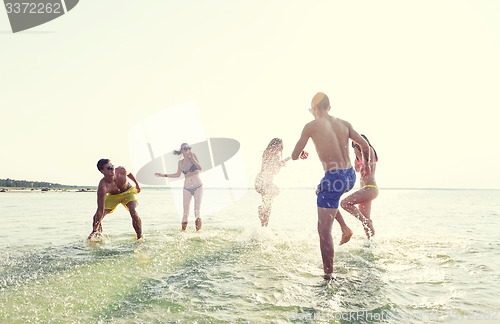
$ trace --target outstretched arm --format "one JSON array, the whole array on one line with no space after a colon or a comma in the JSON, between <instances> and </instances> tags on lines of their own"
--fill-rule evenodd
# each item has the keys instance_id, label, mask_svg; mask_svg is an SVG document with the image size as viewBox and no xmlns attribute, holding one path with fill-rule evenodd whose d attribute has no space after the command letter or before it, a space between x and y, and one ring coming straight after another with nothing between
<instances>
[{"instance_id":1,"label":"outstretched arm","mask_svg":"<svg viewBox=\"0 0 500 324\"><path fill-rule=\"evenodd\" d=\"M300 157L300 158L304 159L307 158L307 152L303 151L310 137L310 133L308 129L308 125L306 125L303 130L301 134L301 136L296 145L291 155L291 159L296 160Z\"/></svg>"},{"instance_id":2,"label":"outstretched arm","mask_svg":"<svg viewBox=\"0 0 500 324\"><path fill-rule=\"evenodd\" d=\"M88 240L92 240L96 234L99 230L102 220L104 216L105 208L105 198L106 192L105 187L101 184L103 183L99 183L98 189L97 192L97 209L95 214L93 218L92 229L92 231L88 237Z\"/></svg>"},{"instance_id":3,"label":"outstretched arm","mask_svg":"<svg viewBox=\"0 0 500 324\"><path fill-rule=\"evenodd\" d=\"M181 172L181 161L179 161L178 166L177 172L172 174L156 173L155 172L155 176L160 177L165 177L176 178L180 176Z\"/></svg>"},{"instance_id":4,"label":"outstretched arm","mask_svg":"<svg viewBox=\"0 0 500 324\"><path fill-rule=\"evenodd\" d=\"M275 164L275 173L277 173L282 167L286 166L286 162L290 160L291 158L292 157L288 157L282 160L277 160Z\"/></svg>"}]
</instances>

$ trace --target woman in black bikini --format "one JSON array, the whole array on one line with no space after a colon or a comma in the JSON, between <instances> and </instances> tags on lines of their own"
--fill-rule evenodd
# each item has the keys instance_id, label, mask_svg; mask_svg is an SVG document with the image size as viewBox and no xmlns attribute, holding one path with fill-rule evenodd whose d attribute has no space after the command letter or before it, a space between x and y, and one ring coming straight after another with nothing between
<instances>
[{"instance_id":1,"label":"woman in black bikini","mask_svg":"<svg viewBox=\"0 0 500 324\"><path fill-rule=\"evenodd\" d=\"M185 177L183 192L183 207L182 230L185 231L187 227L191 199L194 195L194 203L195 225L197 231L201 229L202 225L202 221L200 217L200 210L203 193L203 189L201 180L199 176L200 170L202 169L195 154L191 151L191 147L186 143L182 143L179 151L174 151L174 155L183 155L183 159L178 162L178 171L174 174L169 174L155 173L156 176L161 177L177 178L183 173Z\"/></svg>"}]
</instances>

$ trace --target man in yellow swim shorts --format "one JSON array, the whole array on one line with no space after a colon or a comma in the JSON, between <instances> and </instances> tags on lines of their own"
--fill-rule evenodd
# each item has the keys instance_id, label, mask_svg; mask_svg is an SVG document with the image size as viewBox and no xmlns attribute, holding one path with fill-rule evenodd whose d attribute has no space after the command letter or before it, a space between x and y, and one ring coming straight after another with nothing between
<instances>
[{"instance_id":1,"label":"man in yellow swim shorts","mask_svg":"<svg viewBox=\"0 0 500 324\"><path fill-rule=\"evenodd\" d=\"M132 173L127 173L126 169L120 166L115 168L109 159L100 159L97 164L97 168L103 174L103 178L100 180L97 191L97 210L93 218L93 229L88 238L89 241L99 239L102 234L102 221L105 216L113 212L118 204L122 204L129 212L132 219L132 223L138 239L142 239L142 222L136 210L138 203L136 195L141 190L139 185ZM135 188L130 184L127 178L131 179L135 184Z\"/></svg>"}]
</instances>

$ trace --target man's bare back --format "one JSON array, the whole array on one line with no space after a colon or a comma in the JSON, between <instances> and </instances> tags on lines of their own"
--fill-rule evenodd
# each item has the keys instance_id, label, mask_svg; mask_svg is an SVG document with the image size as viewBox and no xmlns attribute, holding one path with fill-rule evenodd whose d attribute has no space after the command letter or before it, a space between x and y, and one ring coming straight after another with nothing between
<instances>
[{"instance_id":1,"label":"man's bare back","mask_svg":"<svg viewBox=\"0 0 500 324\"><path fill-rule=\"evenodd\" d=\"M349 136L351 125L343 120L330 116L316 119L305 126L307 132L310 132L310 136L315 146L317 153L325 171L337 169L347 169L351 167L351 163L349 158L348 151L344 148L348 146Z\"/></svg>"},{"instance_id":2,"label":"man's bare back","mask_svg":"<svg viewBox=\"0 0 500 324\"><path fill-rule=\"evenodd\" d=\"M363 157L368 159L369 153L368 146L362 137L355 131L350 123L341 119L328 115L329 108L330 110L329 101L327 107L321 107L321 101L326 95L319 93L313 98L311 111L315 117L314 120L306 124L292 154L292 159L296 160L304 149L307 143L309 138L311 138L315 146L319 158L322 163L324 171L342 169L347 169L352 167L349 156L348 145L349 138L360 144L364 154Z\"/></svg>"}]
</instances>

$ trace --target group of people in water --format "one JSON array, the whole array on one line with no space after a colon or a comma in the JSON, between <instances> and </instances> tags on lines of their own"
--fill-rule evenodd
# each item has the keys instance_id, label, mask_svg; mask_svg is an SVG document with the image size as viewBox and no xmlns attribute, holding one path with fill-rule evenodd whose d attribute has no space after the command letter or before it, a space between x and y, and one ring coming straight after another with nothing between
<instances>
[{"instance_id":1,"label":"group of people in water","mask_svg":"<svg viewBox=\"0 0 500 324\"><path fill-rule=\"evenodd\" d=\"M339 210L339 205L360 221L368 239L376 235L371 216L371 203L378 195L378 189L375 179L375 172L378 155L366 136L358 133L349 122L335 117L329 114L331 108L328 96L320 91L312 98L310 111L315 119L305 125L290 157L283 159L283 140L274 137L264 151L262 157L262 167L255 180L255 189L261 195L262 203L258 208L258 216L263 227L268 226L270 217L272 202L279 192L278 188L273 182L273 178L289 160L306 159L308 154L304 149L310 138L313 142L325 174L316 189L318 217L318 229L325 279L331 279L333 275L334 246L331 232L333 221L337 219L342 231L341 245L348 242L353 234L352 230L347 226ZM109 159L100 159L97 164L97 168L103 175L97 189L97 210L93 218L93 228L87 240L93 241L100 238L102 234L102 220L108 214L112 213L118 204L124 205L131 215L132 223L138 239L143 239L142 223L136 209L137 205L136 194L142 191L135 177L123 167L115 167ZM173 153L183 157L178 161L177 173L154 173L158 177L177 178L184 174L182 232L187 229L191 201L194 196L195 227L198 232L202 226L200 212L203 193L203 186L199 174L202 168L195 153L187 143L183 143L179 149ZM341 200L341 196L352 189L356 180L356 172L360 173L360 189ZM349 139L355 152L354 168L349 157ZM135 185L130 184L129 178Z\"/></svg>"},{"instance_id":2,"label":"group of people in water","mask_svg":"<svg viewBox=\"0 0 500 324\"><path fill-rule=\"evenodd\" d=\"M97 190L97 210L93 218L93 227L92 231L88 237L89 241L99 240L102 235L102 221L105 216L113 212L118 204L122 204L129 212L131 216L134 229L138 240L143 239L142 226L142 222L136 210L137 202L136 194L141 191L140 186L132 173L127 172L123 166L115 167L109 159L100 159L97 164L97 169L103 174L103 178L99 182ZM202 168L195 153L191 152L191 147L186 143L182 143L179 150L174 150L173 154L184 157L178 163L177 172L172 174L160 173L155 173L155 176L162 177L179 178L182 173L185 177L183 191L183 215L181 223L181 227L184 232L187 228L191 202L194 196L195 227L198 232L202 226L202 220L200 216L201 205L203 193L203 186L199 174ZM132 180L136 186L131 185L128 179Z\"/></svg>"},{"instance_id":3,"label":"group of people in water","mask_svg":"<svg viewBox=\"0 0 500 324\"><path fill-rule=\"evenodd\" d=\"M255 190L261 195L262 203L258 208L258 212L259 218L263 227L268 226L272 202L275 196L279 195L279 189L273 182L273 178L291 157L282 159L283 141L279 138L273 138L263 153L261 170L255 180ZM375 164L378 159L376 151L370 143L365 135L361 134L370 146L371 154L374 154L374 158L371 168L372 172L368 175L362 176L360 180L360 189L342 200L340 204L344 209L353 215L362 222L367 237L371 238L375 233L370 217L371 213L371 203L378 195L378 188L375 181ZM353 233L351 229L346 225L339 211L338 210L335 219L340 223L342 234L341 245L349 241ZM354 167L356 172L360 172L362 163L361 147L354 141L351 143L355 153L355 163ZM302 158L307 158L308 152L303 152ZM320 191L321 183L316 190L316 196ZM321 182L327 186L330 182ZM357 209L355 205L359 205Z\"/></svg>"}]
</instances>

